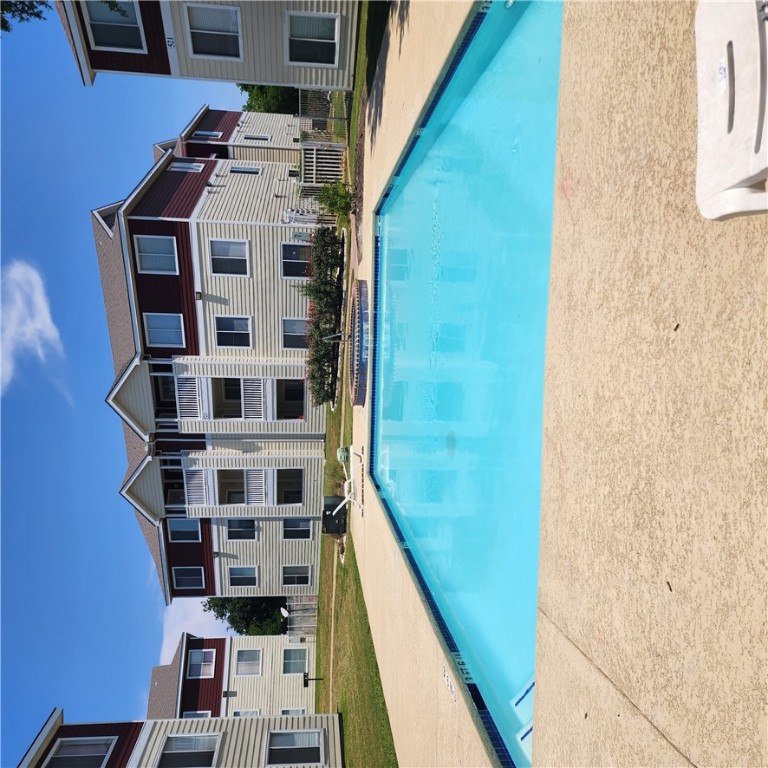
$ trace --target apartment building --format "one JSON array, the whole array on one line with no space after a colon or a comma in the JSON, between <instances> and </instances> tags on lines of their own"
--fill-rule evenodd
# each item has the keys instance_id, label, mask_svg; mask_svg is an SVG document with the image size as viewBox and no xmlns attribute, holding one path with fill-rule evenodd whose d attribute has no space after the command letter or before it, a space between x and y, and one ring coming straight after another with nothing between
<instances>
[{"instance_id":1,"label":"apartment building","mask_svg":"<svg viewBox=\"0 0 768 768\"><path fill-rule=\"evenodd\" d=\"M312 232L324 220L314 201L301 197L294 164L288 159L259 160L233 157L230 143L208 152L219 135L196 136L195 120L173 146L157 153L157 161L126 199L92 210L92 222L102 281L116 377L106 400L123 420L129 465L120 493L133 505L156 563L165 599L219 595L311 595L317 593L324 454L325 409L313 406L306 384L306 363L308 299L301 290L308 277ZM243 113L214 114L219 123ZM276 157L291 147L273 146ZM211 115L204 107L198 121Z\"/></svg>"},{"instance_id":2,"label":"apartment building","mask_svg":"<svg viewBox=\"0 0 768 768\"><path fill-rule=\"evenodd\" d=\"M309 680L315 677L315 644L307 638L290 638L286 635L201 638L183 632L175 654L170 664L157 666L152 669L147 719L276 716L301 716L315 713L315 684Z\"/></svg>"},{"instance_id":3,"label":"apartment building","mask_svg":"<svg viewBox=\"0 0 768 768\"><path fill-rule=\"evenodd\" d=\"M165 719L110 723L65 724L62 709L56 708L52 712L17 768L172 768L182 766L196 766L200 768L230 768L237 765L258 768L280 765L314 765L329 768L342 768L343 762L338 714L292 716Z\"/></svg>"},{"instance_id":4,"label":"apartment building","mask_svg":"<svg viewBox=\"0 0 768 768\"><path fill-rule=\"evenodd\" d=\"M84 84L92 85L98 72L116 72L329 90L351 90L353 84L358 3L351 0L301 0L265 2L143 0L116 3L114 8L98 0L57 0L56 6Z\"/></svg>"}]
</instances>

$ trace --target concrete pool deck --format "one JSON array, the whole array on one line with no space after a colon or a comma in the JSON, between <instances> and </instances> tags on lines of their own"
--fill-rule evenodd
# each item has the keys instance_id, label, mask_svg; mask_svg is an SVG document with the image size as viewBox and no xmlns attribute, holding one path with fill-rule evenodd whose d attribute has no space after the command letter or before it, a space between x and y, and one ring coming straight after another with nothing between
<instances>
[{"instance_id":1,"label":"concrete pool deck","mask_svg":"<svg viewBox=\"0 0 768 768\"><path fill-rule=\"evenodd\" d=\"M767 765L768 605L766 370L768 215L716 223L702 220L695 205L696 109L693 3L566 3L564 15L553 240L546 359L542 506L533 762L538 765ZM398 759L402 766L489 765L493 760L372 486L358 474L358 495L365 507L351 511L350 523ZM371 280L373 229L372 212L435 81L473 7L469 2L394 4L368 111L359 277ZM368 452L369 406L354 409L354 450Z\"/></svg>"}]
</instances>

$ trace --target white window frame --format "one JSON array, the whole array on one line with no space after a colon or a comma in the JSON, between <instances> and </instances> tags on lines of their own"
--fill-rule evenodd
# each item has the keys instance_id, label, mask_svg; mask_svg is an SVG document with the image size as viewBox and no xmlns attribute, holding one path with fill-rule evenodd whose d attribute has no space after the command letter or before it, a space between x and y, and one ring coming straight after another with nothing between
<instances>
[{"instance_id":1,"label":"white window frame","mask_svg":"<svg viewBox=\"0 0 768 768\"><path fill-rule=\"evenodd\" d=\"M247 134L243 136L243 140L248 141L267 142L271 141L272 136L269 134Z\"/></svg>"},{"instance_id":2,"label":"white window frame","mask_svg":"<svg viewBox=\"0 0 768 768\"><path fill-rule=\"evenodd\" d=\"M262 166L254 166L236 165L229 168L229 173L248 175L260 175L262 172Z\"/></svg>"},{"instance_id":3,"label":"white window frame","mask_svg":"<svg viewBox=\"0 0 768 768\"><path fill-rule=\"evenodd\" d=\"M281 526L282 540L285 541L310 541L314 539L314 531L313 520L310 518L305 518L291 517L289 518L283 518ZM286 537L286 528L285 523L290 520L292 521L297 520L308 523L308 526L295 528L291 530L308 531L309 535L305 537Z\"/></svg>"},{"instance_id":4,"label":"white window frame","mask_svg":"<svg viewBox=\"0 0 768 768\"><path fill-rule=\"evenodd\" d=\"M284 564L281 568L281 585L284 587L302 587L311 586L312 582L312 568L311 564L293 563L295 564ZM307 569L307 582L304 584L287 584L285 581L285 568L299 568L299 567Z\"/></svg>"},{"instance_id":5,"label":"white window frame","mask_svg":"<svg viewBox=\"0 0 768 768\"><path fill-rule=\"evenodd\" d=\"M202 649L190 649L187 658L186 679L209 679L215 677L216 649L204 648ZM195 663L201 666L210 664L211 672L210 674L202 674L196 675L190 674L190 668L192 665L192 654L205 654L208 653L213 655L209 663L204 660Z\"/></svg>"},{"instance_id":6,"label":"white window frame","mask_svg":"<svg viewBox=\"0 0 768 768\"><path fill-rule=\"evenodd\" d=\"M236 651L235 664L235 677L243 677L262 676L262 671L263 653L261 648L241 648ZM239 657L241 653L252 652L257 651L259 655L258 661L259 671L257 672L240 672L239 669L240 662ZM252 662L242 662L245 663L254 663Z\"/></svg>"},{"instance_id":7,"label":"white window frame","mask_svg":"<svg viewBox=\"0 0 768 768\"><path fill-rule=\"evenodd\" d=\"M281 708L281 716L302 716L307 714L307 711L305 707L288 707L286 708Z\"/></svg>"},{"instance_id":8,"label":"white window frame","mask_svg":"<svg viewBox=\"0 0 768 768\"><path fill-rule=\"evenodd\" d=\"M216 745L214 749L211 764L212 767L217 765L218 756L221 743L221 734L217 732L209 733L205 733L179 733L167 734L154 766L158 767L165 753L165 749L168 743L172 739L193 738L205 738L216 737ZM193 752L202 752L210 750L185 750L186 753Z\"/></svg>"},{"instance_id":9,"label":"white window frame","mask_svg":"<svg viewBox=\"0 0 768 768\"><path fill-rule=\"evenodd\" d=\"M230 566L228 569L228 585L230 589L250 589L259 587L259 570L258 566ZM255 582L256 583L247 585L232 585L232 571L235 569L244 569L246 568L254 570Z\"/></svg>"},{"instance_id":10,"label":"white window frame","mask_svg":"<svg viewBox=\"0 0 768 768\"><path fill-rule=\"evenodd\" d=\"M226 525L227 541L254 541L258 540L258 532L255 518L241 518L237 517L235 518L227 518ZM241 520L248 520L254 524L252 537L234 537L230 536L230 528L229 523L232 521L239 521ZM250 529L240 529L242 530L246 530L250 531Z\"/></svg>"},{"instance_id":11,"label":"white window frame","mask_svg":"<svg viewBox=\"0 0 768 768\"><path fill-rule=\"evenodd\" d=\"M205 577L204 568L201 566L177 566L172 568L172 577L174 588L174 590L197 590L205 588ZM185 587L179 587L176 583L176 571L182 569L191 569L194 568L199 570L201 578L201 586Z\"/></svg>"},{"instance_id":12,"label":"white window frame","mask_svg":"<svg viewBox=\"0 0 768 768\"><path fill-rule=\"evenodd\" d=\"M280 327L280 336L281 348L283 351L298 352L308 352L308 343L306 347L291 347L285 346L285 335L284 325L285 321L300 321L307 324L307 332L309 332L309 323L308 318L282 317ZM295 336L298 334L287 334L291 336Z\"/></svg>"},{"instance_id":13,"label":"white window frame","mask_svg":"<svg viewBox=\"0 0 768 768\"><path fill-rule=\"evenodd\" d=\"M177 244L175 236L165 235L137 234L133 236L134 251L138 272L144 274L175 275L179 275L178 256ZM171 240L173 243L174 271L143 269L141 262L141 251L139 247L139 239L152 240Z\"/></svg>"},{"instance_id":14,"label":"white window frame","mask_svg":"<svg viewBox=\"0 0 768 768\"><path fill-rule=\"evenodd\" d=\"M233 717L256 717L260 716L260 709L245 709L243 710L235 710L233 713Z\"/></svg>"},{"instance_id":15,"label":"white window frame","mask_svg":"<svg viewBox=\"0 0 768 768\"><path fill-rule=\"evenodd\" d=\"M308 281L311 277L307 276L289 276L285 275L284 270L285 261L284 256L284 246L289 246L309 248L310 255L312 251L312 246L311 242L285 241L281 241L280 246L280 271L281 279L288 280ZM311 264L311 260L307 263Z\"/></svg>"},{"instance_id":16,"label":"white window frame","mask_svg":"<svg viewBox=\"0 0 768 768\"><path fill-rule=\"evenodd\" d=\"M270 751L270 745L272 734L281 733L301 734L306 733L316 733L318 743L317 747L319 752L319 761L310 763L300 763L300 765L325 765L325 729L296 729L292 730L284 729L279 730L270 730L267 736L265 747L264 760L264 765L268 767L287 764L283 762L279 763L273 763L269 761Z\"/></svg>"},{"instance_id":17,"label":"white window frame","mask_svg":"<svg viewBox=\"0 0 768 768\"><path fill-rule=\"evenodd\" d=\"M201 542L200 520L196 518L178 517L168 517L168 532L169 542L174 543L197 543ZM197 528L196 529L197 538L193 539L174 539L172 525L175 522L180 520L192 522L196 523Z\"/></svg>"},{"instance_id":18,"label":"white window frame","mask_svg":"<svg viewBox=\"0 0 768 768\"><path fill-rule=\"evenodd\" d=\"M190 137L189 141L200 140L219 139L223 136L222 132L217 131L195 130Z\"/></svg>"},{"instance_id":19,"label":"white window frame","mask_svg":"<svg viewBox=\"0 0 768 768\"><path fill-rule=\"evenodd\" d=\"M81 744L111 742L101 764L100 768L104 768L107 765L118 738L117 736L108 735L110 736L88 737L62 737L57 739L41 768L46 768L56 755L57 749L64 743L71 743L75 742ZM74 761L71 765L75 768L76 764Z\"/></svg>"},{"instance_id":20,"label":"white window frame","mask_svg":"<svg viewBox=\"0 0 768 768\"><path fill-rule=\"evenodd\" d=\"M284 44L285 58L284 62L286 66L312 67L329 69L338 68L339 64L340 44L340 15L333 13L316 13L301 11L286 11L284 22ZM333 18L335 21L335 36L334 40L335 48L334 64L330 64L306 62L295 62L290 59L290 16L310 16L328 18ZM321 41L326 43L331 41Z\"/></svg>"},{"instance_id":21,"label":"white window frame","mask_svg":"<svg viewBox=\"0 0 768 768\"><path fill-rule=\"evenodd\" d=\"M215 60L231 62L242 62L244 59L243 40L243 28L240 8L238 6L222 5L213 6L196 3L184 3L183 20L187 50L187 55L192 59ZM236 12L238 29L238 44L239 56L237 57L216 55L212 54L199 54L194 52L188 9L193 7L198 7L208 9L214 6L217 10L224 9ZM197 32L202 32L210 34L218 34L201 30L194 30Z\"/></svg>"},{"instance_id":22,"label":"white window frame","mask_svg":"<svg viewBox=\"0 0 768 768\"><path fill-rule=\"evenodd\" d=\"M250 276L250 244L249 240L224 238L210 238L208 242L208 248L211 274L217 277L232 278L246 278ZM234 273L218 272L214 271L213 260L214 260L213 247L213 243L236 243L245 245L245 256L242 258L238 256L217 256L218 259L230 259L240 261L245 261L246 267L246 271L244 274Z\"/></svg>"},{"instance_id":23,"label":"white window frame","mask_svg":"<svg viewBox=\"0 0 768 768\"><path fill-rule=\"evenodd\" d=\"M184 325L183 318L183 314L175 313L142 313L146 343L148 347L173 348L184 348L186 344ZM150 339L150 330L148 324L148 319L155 316L171 317L175 317L179 318L179 323L181 334L181 344L162 344L152 343Z\"/></svg>"},{"instance_id":24,"label":"white window frame","mask_svg":"<svg viewBox=\"0 0 768 768\"><path fill-rule=\"evenodd\" d=\"M172 171L201 173L204 167L204 163L188 162L171 162L167 170Z\"/></svg>"},{"instance_id":25,"label":"white window frame","mask_svg":"<svg viewBox=\"0 0 768 768\"><path fill-rule=\"evenodd\" d=\"M206 711L183 711L183 719L203 719L211 717L211 711L210 710Z\"/></svg>"},{"instance_id":26,"label":"white window frame","mask_svg":"<svg viewBox=\"0 0 768 768\"><path fill-rule=\"evenodd\" d=\"M134 48L125 48L101 46L96 45L91 28L92 21L88 9L87 3L83 2L81 6L84 12L85 24L90 48L95 51L109 51L142 55L146 55L148 51L141 12L139 4L136 0L123 0L126 2L131 2L135 9L142 45L142 49Z\"/></svg>"},{"instance_id":27,"label":"white window frame","mask_svg":"<svg viewBox=\"0 0 768 768\"><path fill-rule=\"evenodd\" d=\"M214 325L215 347L221 349L252 349L253 342L252 323L252 317L248 316L224 315L216 315L214 318ZM218 320L226 318L240 319L238 320L246 319L248 322L248 329L249 341L248 345L225 345L219 344L218 333L219 335ZM225 333L230 333L230 331L222 331ZM237 331L234 333L243 333L238 331Z\"/></svg>"}]
</instances>

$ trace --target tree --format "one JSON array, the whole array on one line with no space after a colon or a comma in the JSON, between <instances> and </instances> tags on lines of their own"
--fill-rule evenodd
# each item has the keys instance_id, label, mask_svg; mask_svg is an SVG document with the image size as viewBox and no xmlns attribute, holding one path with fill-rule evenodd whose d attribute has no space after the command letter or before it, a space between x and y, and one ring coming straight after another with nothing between
<instances>
[{"instance_id":1,"label":"tree","mask_svg":"<svg viewBox=\"0 0 768 768\"><path fill-rule=\"evenodd\" d=\"M213 613L216 618L226 622L235 632L245 635L274 635L281 634L287 629L285 620L280 612L280 608L285 606L286 602L284 598L278 597L212 597L205 600L202 604L204 611Z\"/></svg>"},{"instance_id":2,"label":"tree","mask_svg":"<svg viewBox=\"0 0 768 768\"><path fill-rule=\"evenodd\" d=\"M12 30L11 19L15 22L25 22L34 19L41 19L45 18L45 11L50 9L50 4L47 0L41 1L27 1L3 0L0 3L0 30L7 33Z\"/></svg>"},{"instance_id":3,"label":"tree","mask_svg":"<svg viewBox=\"0 0 768 768\"><path fill-rule=\"evenodd\" d=\"M243 107L243 111L247 111L292 114L298 114L299 106L299 93L298 89L287 87L257 85L237 84L240 91L248 98Z\"/></svg>"}]
</instances>

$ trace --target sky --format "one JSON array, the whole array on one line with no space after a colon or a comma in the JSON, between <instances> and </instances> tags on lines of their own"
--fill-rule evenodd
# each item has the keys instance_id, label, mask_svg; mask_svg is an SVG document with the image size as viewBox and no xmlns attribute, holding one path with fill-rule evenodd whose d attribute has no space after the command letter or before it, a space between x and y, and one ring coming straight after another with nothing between
<instances>
[{"instance_id":1,"label":"sky","mask_svg":"<svg viewBox=\"0 0 768 768\"><path fill-rule=\"evenodd\" d=\"M124 199L153 165L152 143L176 137L203 104L222 109L241 109L244 99L235 85L157 77L99 74L92 87L84 87L57 14L52 9L45 20L16 25L1 41L1 121L0 252L2 256L2 345L0 410L2 439L1 593L1 766L16 766L54 707L64 707L65 723L144 719L152 666L170 661L182 631L221 636L227 628L201 611L197 600L178 600L166 610L154 565L130 506L118 494L127 465L120 419L104 402L114 376L89 210Z\"/></svg>"}]
</instances>

